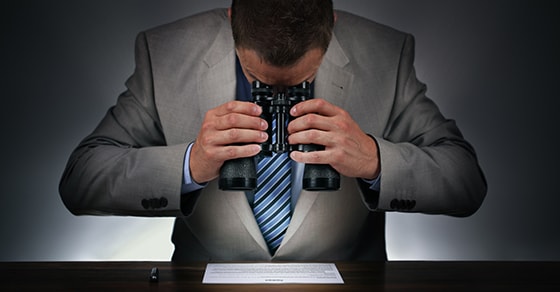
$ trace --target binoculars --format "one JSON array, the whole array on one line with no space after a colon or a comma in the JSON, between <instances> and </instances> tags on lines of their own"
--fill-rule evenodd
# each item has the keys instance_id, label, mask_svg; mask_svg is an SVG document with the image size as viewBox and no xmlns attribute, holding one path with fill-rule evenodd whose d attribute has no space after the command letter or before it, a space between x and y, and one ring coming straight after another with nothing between
<instances>
[{"instance_id":1,"label":"binoculars","mask_svg":"<svg viewBox=\"0 0 560 292\"><path fill-rule=\"evenodd\" d=\"M306 152L323 150L325 146L312 144L296 145L290 145L287 141L287 125L292 118L289 113L291 107L300 102L311 99L311 90L309 82L304 82L298 85L289 87L274 87L258 81L253 81L251 90L253 102L262 107L263 111L260 117L267 121L269 126L267 130L268 140L261 144L261 152L254 157L226 160L220 170L219 186L221 190L253 190L257 187L257 171L256 166L259 155L272 156L273 153L282 153L296 150ZM328 164L306 164L304 168L302 188L306 190L315 191L337 190L340 186L340 174ZM276 127L273 133L272 120L276 120Z\"/></svg>"}]
</instances>

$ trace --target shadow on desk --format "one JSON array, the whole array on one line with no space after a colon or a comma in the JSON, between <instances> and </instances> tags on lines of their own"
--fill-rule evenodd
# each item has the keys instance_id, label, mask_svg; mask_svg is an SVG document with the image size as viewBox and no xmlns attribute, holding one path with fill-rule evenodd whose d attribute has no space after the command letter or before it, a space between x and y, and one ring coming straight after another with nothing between
<instances>
[{"instance_id":1,"label":"shadow on desk","mask_svg":"<svg viewBox=\"0 0 560 292\"><path fill-rule=\"evenodd\" d=\"M346 284L339 285L284 284L258 285L214 285L202 284L206 263L178 264L167 262L0 262L1 277L0 291L218 291L277 291L465 291L560 291L560 262L514 262L470 261L465 262L445 261L427 261L423 262L411 261L397 261L393 262L337 262L336 264ZM153 267L159 267L159 282L150 282L150 272Z\"/></svg>"}]
</instances>

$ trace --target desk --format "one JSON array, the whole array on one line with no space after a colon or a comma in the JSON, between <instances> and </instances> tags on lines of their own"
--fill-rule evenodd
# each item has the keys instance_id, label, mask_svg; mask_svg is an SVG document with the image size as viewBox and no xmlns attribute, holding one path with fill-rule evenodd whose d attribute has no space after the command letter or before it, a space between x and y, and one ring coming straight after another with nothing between
<instances>
[{"instance_id":1,"label":"desk","mask_svg":"<svg viewBox=\"0 0 560 292\"><path fill-rule=\"evenodd\" d=\"M412 291L560 291L560 262L418 262L397 261L384 263L341 262L336 264L345 282L344 285L208 285L201 283L206 263L198 263L178 265L167 262L8 262L0 263L0 290L5 291L221 291L397 291L407 290ZM159 267L160 279L157 283L149 283L149 272L152 267Z\"/></svg>"}]
</instances>

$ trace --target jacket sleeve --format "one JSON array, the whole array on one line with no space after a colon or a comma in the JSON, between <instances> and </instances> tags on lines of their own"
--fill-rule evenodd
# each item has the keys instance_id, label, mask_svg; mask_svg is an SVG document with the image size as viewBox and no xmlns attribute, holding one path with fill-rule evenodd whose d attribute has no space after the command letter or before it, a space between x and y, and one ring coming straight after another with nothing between
<instances>
[{"instance_id":1,"label":"jacket sleeve","mask_svg":"<svg viewBox=\"0 0 560 292\"><path fill-rule=\"evenodd\" d=\"M182 181L184 156L188 144L168 146L159 119L153 95L153 83L149 52L145 35L140 33L136 39L135 52L136 67L133 75L126 81L127 90L119 96L116 105L110 109L95 130L80 143L71 155L60 182L59 191L64 204L74 214L154 216L180 216L180 193Z\"/></svg>"},{"instance_id":2,"label":"jacket sleeve","mask_svg":"<svg viewBox=\"0 0 560 292\"><path fill-rule=\"evenodd\" d=\"M372 209L388 211L419 212L433 214L445 214L455 216L468 216L478 209L486 195L487 187L486 181L478 163L474 149L464 138L453 120L445 119L433 101L426 97L426 86L417 80L413 65L414 59L414 38L408 34L404 42L398 69L394 101L388 123L382 135L375 137L379 150L382 179L379 193L367 196L366 201Z\"/></svg>"}]
</instances>

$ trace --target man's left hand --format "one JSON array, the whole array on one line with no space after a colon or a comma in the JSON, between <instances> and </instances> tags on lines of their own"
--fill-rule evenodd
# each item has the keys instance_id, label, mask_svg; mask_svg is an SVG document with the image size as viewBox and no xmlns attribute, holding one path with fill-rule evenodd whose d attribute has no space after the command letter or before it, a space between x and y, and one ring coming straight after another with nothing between
<instances>
[{"instance_id":1,"label":"man's left hand","mask_svg":"<svg viewBox=\"0 0 560 292\"><path fill-rule=\"evenodd\" d=\"M313 99L296 104L291 109L290 114L295 118L288 126L288 140L290 144L314 144L326 146L324 151L303 152L293 151L290 155L293 160L303 163L320 164L329 164L342 175L350 177L373 179L379 175L380 165L377 146L374 140L361 130L358 125L346 111L322 99Z\"/></svg>"}]
</instances>

